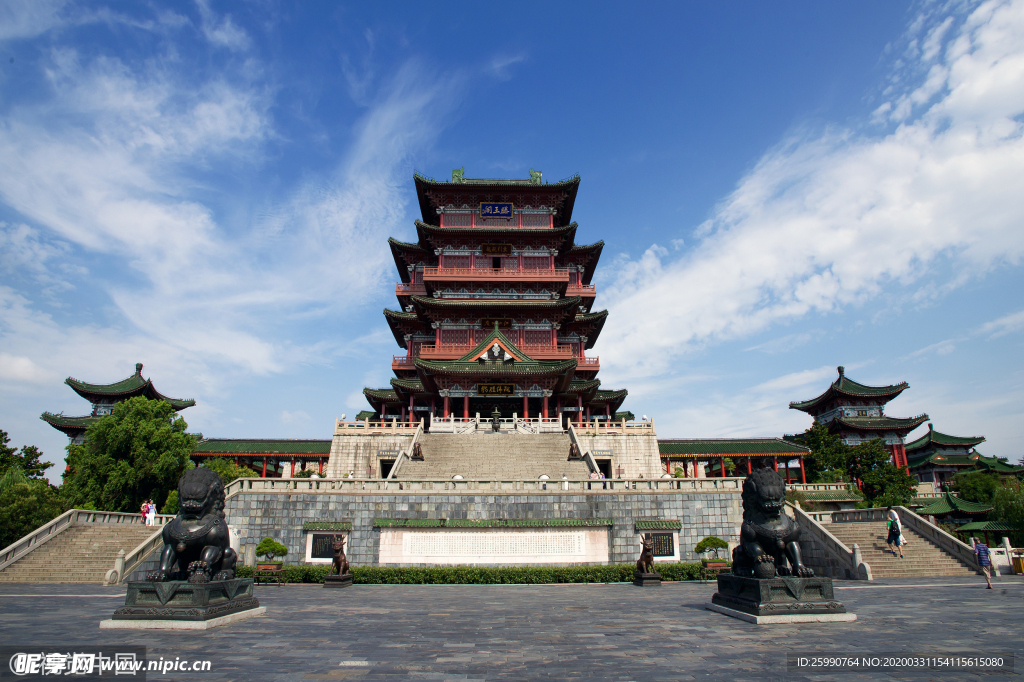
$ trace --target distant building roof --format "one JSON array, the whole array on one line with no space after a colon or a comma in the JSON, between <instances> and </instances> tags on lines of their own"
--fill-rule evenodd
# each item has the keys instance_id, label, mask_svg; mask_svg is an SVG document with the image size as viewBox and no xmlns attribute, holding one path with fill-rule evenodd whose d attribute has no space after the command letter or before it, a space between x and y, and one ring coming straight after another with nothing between
<instances>
[{"instance_id":1,"label":"distant building roof","mask_svg":"<svg viewBox=\"0 0 1024 682\"><path fill-rule=\"evenodd\" d=\"M106 398L114 398L125 399L141 395L151 399L157 399L167 401L176 410L181 410L195 405L195 401L191 399L181 399L171 398L159 393L153 385L151 380L141 376L143 364L137 362L135 373L125 379L109 384L92 384L69 377L64 382L81 396L91 402L98 402Z\"/></svg>"},{"instance_id":2,"label":"distant building roof","mask_svg":"<svg viewBox=\"0 0 1024 682\"><path fill-rule=\"evenodd\" d=\"M921 515L944 515L953 513L976 514L986 513L992 511L992 507L984 504L967 501L946 492L942 498L938 498L930 504L919 509L917 513Z\"/></svg>"},{"instance_id":3,"label":"distant building roof","mask_svg":"<svg viewBox=\"0 0 1024 682\"><path fill-rule=\"evenodd\" d=\"M192 455L205 456L279 455L298 456L324 456L330 454L332 440L308 439L203 439L195 447Z\"/></svg>"},{"instance_id":4,"label":"distant building roof","mask_svg":"<svg viewBox=\"0 0 1024 682\"><path fill-rule=\"evenodd\" d=\"M908 456L914 451L925 448L930 445L941 447L958 447L971 448L985 441L985 437L981 436L965 437L960 437L948 435L935 430L930 422L929 429L927 433L921 437L905 445Z\"/></svg>"},{"instance_id":5,"label":"distant building roof","mask_svg":"<svg viewBox=\"0 0 1024 682\"><path fill-rule=\"evenodd\" d=\"M885 398L886 403L896 397L909 386L906 381L898 384L878 387L864 385L849 379L845 375L845 368L841 366L838 368L839 378L831 384L827 390L817 397L806 401L796 401L790 403L790 408L808 412L832 399L840 396L858 398Z\"/></svg>"},{"instance_id":6,"label":"distant building roof","mask_svg":"<svg viewBox=\"0 0 1024 682\"><path fill-rule=\"evenodd\" d=\"M674 439L658 440L661 457L672 456L709 456L722 457L743 456L764 457L780 455L800 456L809 454L810 450L806 447L777 438L736 438L732 439Z\"/></svg>"}]
</instances>

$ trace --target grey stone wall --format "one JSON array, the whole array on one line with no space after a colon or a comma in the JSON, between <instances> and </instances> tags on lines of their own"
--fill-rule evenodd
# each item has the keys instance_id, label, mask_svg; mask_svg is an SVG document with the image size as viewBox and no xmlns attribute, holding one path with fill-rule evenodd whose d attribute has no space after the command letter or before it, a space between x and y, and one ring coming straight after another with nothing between
<instances>
[{"instance_id":1,"label":"grey stone wall","mask_svg":"<svg viewBox=\"0 0 1024 682\"><path fill-rule=\"evenodd\" d=\"M237 494L228 499L225 511L229 525L238 534L242 557L247 545L254 545L269 535L288 547L287 563L300 563L304 560L305 542L304 521L348 521L353 524L346 553L353 565L377 565L379 533L372 525L375 518L515 519L522 518L611 518L610 559L613 563L633 562L638 558L638 537L634 530L634 522L643 519L681 520L680 555L684 561L694 559L693 546L707 535L715 535L733 543L737 542L742 516L740 497L738 492L694 493L672 492L659 493L563 494L554 493L527 495L497 494L375 494L353 493L293 494Z\"/></svg>"}]
</instances>

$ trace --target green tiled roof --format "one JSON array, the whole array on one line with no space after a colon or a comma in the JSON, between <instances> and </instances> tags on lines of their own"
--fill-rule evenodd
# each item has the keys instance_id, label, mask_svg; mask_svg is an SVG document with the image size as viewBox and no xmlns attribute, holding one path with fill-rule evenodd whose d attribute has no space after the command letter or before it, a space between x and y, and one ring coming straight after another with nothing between
<instances>
[{"instance_id":1,"label":"green tiled roof","mask_svg":"<svg viewBox=\"0 0 1024 682\"><path fill-rule=\"evenodd\" d=\"M911 468L915 468L929 462L936 464L947 466L972 466L976 464L976 461L971 459L969 455L960 454L958 455L953 455L930 452L912 456L908 454L908 464Z\"/></svg>"},{"instance_id":2,"label":"green tiled roof","mask_svg":"<svg viewBox=\"0 0 1024 682\"><path fill-rule=\"evenodd\" d=\"M614 418L617 421L625 420L628 421L635 421L635 415L630 411L621 411L615 413Z\"/></svg>"},{"instance_id":3,"label":"green tiled roof","mask_svg":"<svg viewBox=\"0 0 1024 682\"><path fill-rule=\"evenodd\" d=\"M577 296L563 298L555 300L505 299L470 300L464 299L438 299L421 296L411 296L410 301L426 308L468 310L475 308L497 308L501 307L520 308L535 310L557 310L570 309L579 305L582 299Z\"/></svg>"},{"instance_id":4,"label":"green tiled roof","mask_svg":"<svg viewBox=\"0 0 1024 682\"><path fill-rule=\"evenodd\" d=\"M757 456L789 455L794 456L805 455L811 452L806 447L777 438L748 438L746 439L674 439L658 440L659 450L662 456L671 455Z\"/></svg>"},{"instance_id":5,"label":"green tiled roof","mask_svg":"<svg viewBox=\"0 0 1024 682\"><path fill-rule=\"evenodd\" d=\"M250 454L329 455L332 441L328 440L298 439L203 439L196 446L193 453L197 455L210 454Z\"/></svg>"},{"instance_id":6,"label":"green tiled roof","mask_svg":"<svg viewBox=\"0 0 1024 682\"><path fill-rule=\"evenodd\" d=\"M304 522L303 527L303 531L344 531L352 529L352 522L325 522L313 521L311 522Z\"/></svg>"},{"instance_id":7,"label":"green tiled roof","mask_svg":"<svg viewBox=\"0 0 1024 682\"><path fill-rule=\"evenodd\" d=\"M832 490L830 491L811 491L801 493L806 501L830 501L834 502L847 501L859 501L863 499L863 495L858 491L847 490L843 491Z\"/></svg>"},{"instance_id":8,"label":"green tiled roof","mask_svg":"<svg viewBox=\"0 0 1024 682\"><path fill-rule=\"evenodd\" d=\"M573 380L570 384L562 393L569 394L575 394L586 393L599 387L602 382L598 379L592 379L594 380L581 381Z\"/></svg>"},{"instance_id":9,"label":"green tiled roof","mask_svg":"<svg viewBox=\"0 0 1024 682\"><path fill-rule=\"evenodd\" d=\"M608 317L608 310L601 310L601 311L586 313L578 313L575 317L574 322L593 322L600 321Z\"/></svg>"},{"instance_id":10,"label":"green tiled roof","mask_svg":"<svg viewBox=\"0 0 1024 682\"><path fill-rule=\"evenodd\" d=\"M489 333L486 338L479 343L469 352L460 358L459 360L464 362L471 361L480 356L484 351L497 342L501 345L519 361L532 360L523 352L510 340L497 327Z\"/></svg>"},{"instance_id":11,"label":"green tiled roof","mask_svg":"<svg viewBox=\"0 0 1024 682\"><path fill-rule=\"evenodd\" d=\"M460 182L440 181L415 173L414 179L425 184L438 186L457 187L461 185L483 185L516 186L544 188L555 188L572 186L580 184L580 176L577 174L566 179L553 183L541 183L532 178L526 179L476 179L463 177Z\"/></svg>"},{"instance_id":12,"label":"green tiled roof","mask_svg":"<svg viewBox=\"0 0 1024 682\"><path fill-rule=\"evenodd\" d=\"M1003 522L995 521L980 521L976 522L971 522L960 526L956 528L956 532L976 532L974 531L1003 532L1014 531L1016 529Z\"/></svg>"},{"instance_id":13,"label":"green tiled roof","mask_svg":"<svg viewBox=\"0 0 1024 682\"><path fill-rule=\"evenodd\" d=\"M1011 465L1003 459L992 457L986 457L976 452L971 455L968 458L980 466L986 468L1002 473L1015 473L1024 471L1024 467Z\"/></svg>"},{"instance_id":14,"label":"green tiled roof","mask_svg":"<svg viewBox=\"0 0 1024 682\"><path fill-rule=\"evenodd\" d=\"M88 416L71 417L44 412L39 418L55 428L63 432L71 438L85 430L91 425L100 419L100 417Z\"/></svg>"},{"instance_id":15,"label":"green tiled roof","mask_svg":"<svg viewBox=\"0 0 1024 682\"><path fill-rule=\"evenodd\" d=\"M922 515L943 515L953 513L979 514L991 511L992 507L984 504L967 501L946 492L942 498L938 498L930 504L925 506L917 512Z\"/></svg>"},{"instance_id":16,"label":"green tiled roof","mask_svg":"<svg viewBox=\"0 0 1024 682\"><path fill-rule=\"evenodd\" d=\"M396 393L393 389L383 389L363 388L363 395L369 398L374 398L383 402L398 402L398 397Z\"/></svg>"},{"instance_id":17,"label":"green tiled roof","mask_svg":"<svg viewBox=\"0 0 1024 682\"><path fill-rule=\"evenodd\" d=\"M505 233L514 234L524 237L534 235L561 237L575 232L578 228L578 224L574 222L562 226L534 228L493 225L479 225L475 227L442 227L417 220L415 224L420 238L426 241L432 235L466 235L479 236L483 233Z\"/></svg>"},{"instance_id":18,"label":"green tiled roof","mask_svg":"<svg viewBox=\"0 0 1024 682\"><path fill-rule=\"evenodd\" d=\"M909 456L912 451L924 448L932 444L938 446L971 448L985 441L985 437L981 436L967 437L963 437L951 436L934 430L930 423L928 433L904 446Z\"/></svg>"},{"instance_id":19,"label":"green tiled roof","mask_svg":"<svg viewBox=\"0 0 1024 682\"><path fill-rule=\"evenodd\" d=\"M64 382L84 398L93 402L103 398L126 398L138 395L143 395L150 399L157 399L167 401L176 411L196 405L193 399L177 399L162 395L154 387L151 380L141 377L143 364L137 362L135 374L123 380L109 384L94 384L81 381L69 376Z\"/></svg>"},{"instance_id":20,"label":"green tiled roof","mask_svg":"<svg viewBox=\"0 0 1024 682\"><path fill-rule=\"evenodd\" d=\"M817 397L806 401L795 401L790 403L790 408L805 411L811 410L820 404L838 395L865 398L882 398L893 399L910 386L905 382L894 385L876 387L864 385L849 379L845 375L845 370L841 365L838 369L839 375L837 380L831 384L825 392Z\"/></svg>"},{"instance_id":21,"label":"green tiled roof","mask_svg":"<svg viewBox=\"0 0 1024 682\"><path fill-rule=\"evenodd\" d=\"M389 381L393 387L404 389L408 391L419 392L423 392L423 387L422 382L418 379L408 379L394 378Z\"/></svg>"},{"instance_id":22,"label":"green tiled roof","mask_svg":"<svg viewBox=\"0 0 1024 682\"><path fill-rule=\"evenodd\" d=\"M518 374L534 375L539 374L563 374L575 368L577 364L575 360L558 361L543 361L533 360L498 364L456 360L448 361L441 360L431 361L415 358L414 365L418 368L435 373L492 376L500 376Z\"/></svg>"},{"instance_id":23,"label":"green tiled roof","mask_svg":"<svg viewBox=\"0 0 1024 682\"><path fill-rule=\"evenodd\" d=\"M659 519L655 520L637 520L634 524L634 528L635 532L657 530L677 530L681 529L681 521L677 519L672 520L668 519Z\"/></svg>"},{"instance_id":24,"label":"green tiled roof","mask_svg":"<svg viewBox=\"0 0 1024 682\"><path fill-rule=\"evenodd\" d=\"M373 411L369 411L363 410L358 413L355 418L358 421L366 421L372 419L377 413Z\"/></svg>"},{"instance_id":25,"label":"green tiled roof","mask_svg":"<svg viewBox=\"0 0 1024 682\"><path fill-rule=\"evenodd\" d=\"M877 417L847 417L837 418L828 423L829 429L834 429L838 426L842 426L850 430L855 430L880 432L893 431L898 432L902 431L908 432L928 420L928 414L922 414L915 417L909 418Z\"/></svg>"}]
</instances>

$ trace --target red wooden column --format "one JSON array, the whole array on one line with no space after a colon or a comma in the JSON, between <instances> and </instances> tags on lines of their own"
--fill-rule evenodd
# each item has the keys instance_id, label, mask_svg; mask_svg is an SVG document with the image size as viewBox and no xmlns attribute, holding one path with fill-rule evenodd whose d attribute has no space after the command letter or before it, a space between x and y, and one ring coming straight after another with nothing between
<instances>
[{"instance_id":1,"label":"red wooden column","mask_svg":"<svg viewBox=\"0 0 1024 682\"><path fill-rule=\"evenodd\" d=\"M406 407L403 405L401 408L401 421L404 423L406 420Z\"/></svg>"},{"instance_id":2,"label":"red wooden column","mask_svg":"<svg viewBox=\"0 0 1024 682\"><path fill-rule=\"evenodd\" d=\"M464 412L464 419L469 419L469 396L464 396L463 404Z\"/></svg>"},{"instance_id":3,"label":"red wooden column","mask_svg":"<svg viewBox=\"0 0 1024 682\"><path fill-rule=\"evenodd\" d=\"M721 458L720 459L720 473L721 477L725 477L726 475L725 463L724 462L725 458L723 457Z\"/></svg>"},{"instance_id":4,"label":"red wooden column","mask_svg":"<svg viewBox=\"0 0 1024 682\"><path fill-rule=\"evenodd\" d=\"M785 481L788 485L790 481L789 464L789 458L787 457L784 461Z\"/></svg>"},{"instance_id":5,"label":"red wooden column","mask_svg":"<svg viewBox=\"0 0 1024 682\"><path fill-rule=\"evenodd\" d=\"M543 418L548 420L549 416L549 406L548 397L546 394L543 398Z\"/></svg>"},{"instance_id":6,"label":"red wooden column","mask_svg":"<svg viewBox=\"0 0 1024 682\"><path fill-rule=\"evenodd\" d=\"M324 468L326 463L324 459L321 458L319 461L319 467L318 474L323 477L324 472Z\"/></svg>"},{"instance_id":7,"label":"red wooden column","mask_svg":"<svg viewBox=\"0 0 1024 682\"><path fill-rule=\"evenodd\" d=\"M800 464L801 476L802 483L805 484L807 483L804 462L804 458L801 456L799 459Z\"/></svg>"},{"instance_id":8,"label":"red wooden column","mask_svg":"<svg viewBox=\"0 0 1024 682\"><path fill-rule=\"evenodd\" d=\"M443 396L443 410L444 416L446 419L449 415L449 397L447 394Z\"/></svg>"},{"instance_id":9,"label":"red wooden column","mask_svg":"<svg viewBox=\"0 0 1024 682\"><path fill-rule=\"evenodd\" d=\"M265 456L263 459L262 471L261 478L266 478L267 468L267 459Z\"/></svg>"},{"instance_id":10,"label":"red wooden column","mask_svg":"<svg viewBox=\"0 0 1024 682\"><path fill-rule=\"evenodd\" d=\"M523 419L529 419L528 406L528 398L525 394L523 397Z\"/></svg>"},{"instance_id":11,"label":"red wooden column","mask_svg":"<svg viewBox=\"0 0 1024 682\"><path fill-rule=\"evenodd\" d=\"M579 425L582 425L583 412L582 407L582 395L578 395L577 402L577 421Z\"/></svg>"},{"instance_id":12,"label":"red wooden column","mask_svg":"<svg viewBox=\"0 0 1024 682\"><path fill-rule=\"evenodd\" d=\"M777 457L773 457L773 468L775 472L778 472L778 461Z\"/></svg>"},{"instance_id":13,"label":"red wooden column","mask_svg":"<svg viewBox=\"0 0 1024 682\"><path fill-rule=\"evenodd\" d=\"M606 403L605 408L605 415L608 421L610 421L610 405Z\"/></svg>"},{"instance_id":14,"label":"red wooden column","mask_svg":"<svg viewBox=\"0 0 1024 682\"><path fill-rule=\"evenodd\" d=\"M294 477L295 471L295 459L293 458L290 463L290 473L291 477Z\"/></svg>"},{"instance_id":15,"label":"red wooden column","mask_svg":"<svg viewBox=\"0 0 1024 682\"><path fill-rule=\"evenodd\" d=\"M751 459L752 458L748 457L746 462L748 475L752 474L752 466Z\"/></svg>"},{"instance_id":16,"label":"red wooden column","mask_svg":"<svg viewBox=\"0 0 1024 682\"><path fill-rule=\"evenodd\" d=\"M408 421L412 422L414 419L414 396L410 396Z\"/></svg>"}]
</instances>

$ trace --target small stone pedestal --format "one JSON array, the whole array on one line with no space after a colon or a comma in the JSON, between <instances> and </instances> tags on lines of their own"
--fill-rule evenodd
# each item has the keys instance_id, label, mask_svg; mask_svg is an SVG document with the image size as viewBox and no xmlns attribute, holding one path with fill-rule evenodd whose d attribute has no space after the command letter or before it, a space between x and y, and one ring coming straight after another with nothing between
<instances>
[{"instance_id":1,"label":"small stone pedestal","mask_svg":"<svg viewBox=\"0 0 1024 682\"><path fill-rule=\"evenodd\" d=\"M236 578L231 580L213 581L206 583L190 583L186 581L148 582L128 582L125 605L115 610L111 619L99 623L102 629L205 629L262 614L266 610L253 595L253 581L249 578Z\"/></svg>"},{"instance_id":2,"label":"small stone pedestal","mask_svg":"<svg viewBox=\"0 0 1024 682\"><path fill-rule=\"evenodd\" d=\"M856 621L856 615L847 613L844 605L835 599L831 577L800 578L779 576L767 579L743 577L732 574L718 575L718 590L705 608L757 624L809 622Z\"/></svg>"},{"instance_id":3,"label":"small stone pedestal","mask_svg":"<svg viewBox=\"0 0 1024 682\"><path fill-rule=\"evenodd\" d=\"M344 588L352 585L353 579L351 572L341 575L327 575L324 584L324 588Z\"/></svg>"},{"instance_id":4,"label":"small stone pedestal","mask_svg":"<svg viewBox=\"0 0 1024 682\"><path fill-rule=\"evenodd\" d=\"M661 575L655 572L650 573L635 571L634 572L633 584L637 586L648 587L660 586L662 581Z\"/></svg>"}]
</instances>

